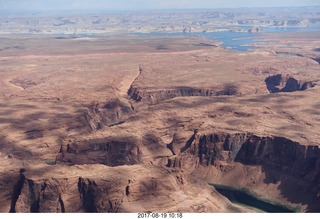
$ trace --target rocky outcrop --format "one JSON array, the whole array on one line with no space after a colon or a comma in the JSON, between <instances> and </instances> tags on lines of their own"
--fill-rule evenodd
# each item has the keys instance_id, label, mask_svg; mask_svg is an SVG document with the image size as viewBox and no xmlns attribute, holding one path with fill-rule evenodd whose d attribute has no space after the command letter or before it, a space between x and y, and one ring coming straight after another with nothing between
<instances>
[{"instance_id":1,"label":"rocky outcrop","mask_svg":"<svg viewBox=\"0 0 320 219\"><path fill-rule=\"evenodd\" d=\"M285 92L287 92L302 91L313 87L317 84L313 81L302 81L298 80L293 77L288 75L276 74L277 75L270 76L265 79L266 86L270 93Z\"/></svg>"},{"instance_id":2,"label":"rocky outcrop","mask_svg":"<svg viewBox=\"0 0 320 219\"><path fill-rule=\"evenodd\" d=\"M195 131L193 135L190 137L191 136L187 134L189 133L176 133L173 135L173 139L171 143L167 145L168 149L169 149L172 151L173 155L178 155L188 149L191 145L195 138L197 132Z\"/></svg>"},{"instance_id":3,"label":"rocky outcrop","mask_svg":"<svg viewBox=\"0 0 320 219\"><path fill-rule=\"evenodd\" d=\"M83 113L82 120L85 126L89 127L91 132L92 131L97 130L107 126L112 126L123 123L133 112L131 106L123 102L118 99L114 99L105 103L98 103L90 105Z\"/></svg>"},{"instance_id":4,"label":"rocky outcrop","mask_svg":"<svg viewBox=\"0 0 320 219\"><path fill-rule=\"evenodd\" d=\"M49 212L54 213L61 212L65 212L65 208L64 203L61 196L61 192L56 185L52 184L46 180L42 180L41 182L36 182L31 179L26 178L21 172L19 179L17 183L14 187L12 192L13 194L11 203L10 212L29 212L33 213L40 212Z\"/></svg>"},{"instance_id":5,"label":"rocky outcrop","mask_svg":"<svg viewBox=\"0 0 320 219\"><path fill-rule=\"evenodd\" d=\"M68 165L85 164L103 164L109 166L134 165L135 164L141 163L141 154L140 150L138 146L138 142L134 139L126 138L128 139L117 139L109 138L111 139L94 140L86 142L70 142L62 146L56 158L56 163L63 163Z\"/></svg>"},{"instance_id":6,"label":"rocky outcrop","mask_svg":"<svg viewBox=\"0 0 320 219\"><path fill-rule=\"evenodd\" d=\"M222 87L210 88L206 88L184 87L178 87L173 89L169 89L149 91L147 90L145 91L133 86L132 85L128 91L128 94L132 100L138 102L142 101L151 104L155 104L165 100L170 99L177 97L181 97L198 96L208 97L226 95L237 95L241 94L236 85L226 85Z\"/></svg>"}]
</instances>

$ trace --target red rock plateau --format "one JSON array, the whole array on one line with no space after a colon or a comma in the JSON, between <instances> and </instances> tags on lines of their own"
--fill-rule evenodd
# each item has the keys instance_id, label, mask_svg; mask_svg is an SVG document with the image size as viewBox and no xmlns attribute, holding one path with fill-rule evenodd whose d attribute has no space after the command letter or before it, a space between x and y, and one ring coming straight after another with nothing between
<instances>
[{"instance_id":1,"label":"red rock plateau","mask_svg":"<svg viewBox=\"0 0 320 219\"><path fill-rule=\"evenodd\" d=\"M248 189L262 198L299 208L302 212L320 212L320 96L319 31L311 35L290 35L290 43L301 46L298 56L295 48L288 47L284 50L281 43L288 43L288 35L271 35L279 41L261 43L260 47L251 52L238 52L224 49L216 42L198 38L135 36L114 36L83 38L3 38L0 42L0 47L13 46L0 51L0 161L0 212L251 212L255 209L234 204L215 190L209 183Z\"/></svg>"}]
</instances>

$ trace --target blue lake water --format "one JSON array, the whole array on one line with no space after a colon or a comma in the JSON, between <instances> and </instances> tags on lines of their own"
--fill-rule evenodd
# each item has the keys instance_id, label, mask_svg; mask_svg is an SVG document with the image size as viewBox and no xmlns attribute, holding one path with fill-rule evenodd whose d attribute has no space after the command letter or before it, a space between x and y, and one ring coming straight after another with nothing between
<instances>
[{"instance_id":1,"label":"blue lake water","mask_svg":"<svg viewBox=\"0 0 320 219\"><path fill-rule=\"evenodd\" d=\"M175 36L198 37L203 37L208 39L222 42L221 46L229 48L233 50L240 51L247 51L253 49L254 47L249 45L260 40L254 37L263 34L261 33L239 32L232 32L226 31L224 32L214 32L206 33L202 32L188 33L179 32L175 33L161 33L157 32L149 33L135 33L136 35L155 36ZM280 28L274 27L263 27L263 33L278 33L306 31L313 31L317 30L320 31L320 27L306 27L288 28L278 27Z\"/></svg>"}]
</instances>

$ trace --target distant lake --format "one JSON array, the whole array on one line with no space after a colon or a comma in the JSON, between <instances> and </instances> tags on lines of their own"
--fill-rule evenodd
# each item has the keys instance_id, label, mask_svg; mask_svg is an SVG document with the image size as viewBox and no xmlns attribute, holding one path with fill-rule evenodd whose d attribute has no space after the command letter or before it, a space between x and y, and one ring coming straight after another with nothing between
<instances>
[{"instance_id":1,"label":"distant lake","mask_svg":"<svg viewBox=\"0 0 320 219\"><path fill-rule=\"evenodd\" d=\"M264 32L270 33L274 33L289 32L294 32L311 31L320 31L320 26L312 26L310 27L267 27L263 28Z\"/></svg>"},{"instance_id":2,"label":"distant lake","mask_svg":"<svg viewBox=\"0 0 320 219\"><path fill-rule=\"evenodd\" d=\"M263 33L277 33L305 31L311 31L320 30L320 27L293 27L289 28L279 27L262 27L263 32L259 33L243 32L231 32L227 31L219 32L202 32L186 33L182 32L170 33L155 32L147 33L134 33L135 35L154 36L175 36L198 37L203 37L208 39L222 42L221 46L229 48L233 50L240 51L248 51L254 49L254 47L249 45L260 40L253 37L258 36ZM242 26L238 28L243 28Z\"/></svg>"}]
</instances>

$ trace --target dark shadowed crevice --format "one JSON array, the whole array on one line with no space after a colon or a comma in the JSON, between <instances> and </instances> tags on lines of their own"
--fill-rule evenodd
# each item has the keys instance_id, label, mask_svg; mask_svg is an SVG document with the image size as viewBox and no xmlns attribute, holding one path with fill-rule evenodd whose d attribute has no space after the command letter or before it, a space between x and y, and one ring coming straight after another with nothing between
<instances>
[{"instance_id":1,"label":"dark shadowed crevice","mask_svg":"<svg viewBox=\"0 0 320 219\"><path fill-rule=\"evenodd\" d=\"M198 131L194 131L194 133L191 138L187 141L184 147L180 149L180 153L183 153L185 151L189 148L190 148L192 144L195 139L197 132Z\"/></svg>"},{"instance_id":2,"label":"dark shadowed crevice","mask_svg":"<svg viewBox=\"0 0 320 219\"><path fill-rule=\"evenodd\" d=\"M28 180L28 183L30 195L31 196L30 198L32 202L30 208L30 212L33 213L38 213L39 211L40 206L40 202L39 197L37 199L36 196L34 189L34 182L30 180Z\"/></svg>"},{"instance_id":3,"label":"dark shadowed crevice","mask_svg":"<svg viewBox=\"0 0 320 219\"><path fill-rule=\"evenodd\" d=\"M17 212L16 211L16 203L21 193L25 180L25 176L23 174L24 170L22 169L20 169L20 177L16 185L14 185L13 193L10 207L10 211L8 212L13 213Z\"/></svg>"},{"instance_id":4,"label":"dark shadowed crevice","mask_svg":"<svg viewBox=\"0 0 320 219\"><path fill-rule=\"evenodd\" d=\"M82 200L82 205L85 211L89 213L97 212L97 207L96 209L95 202L94 191L92 187L95 183L88 180L87 180L85 181L84 179L80 177L78 181L78 190L80 194L81 202ZM88 182L88 184L87 185L86 181Z\"/></svg>"},{"instance_id":5,"label":"dark shadowed crevice","mask_svg":"<svg viewBox=\"0 0 320 219\"><path fill-rule=\"evenodd\" d=\"M126 186L125 191L126 196L129 196L130 194L130 186L128 186L130 185Z\"/></svg>"},{"instance_id":6,"label":"dark shadowed crevice","mask_svg":"<svg viewBox=\"0 0 320 219\"><path fill-rule=\"evenodd\" d=\"M58 201L59 202L62 214L63 213L65 213L65 208L64 203L60 195Z\"/></svg>"},{"instance_id":7,"label":"dark shadowed crevice","mask_svg":"<svg viewBox=\"0 0 320 219\"><path fill-rule=\"evenodd\" d=\"M312 59L320 64L320 58L314 58Z\"/></svg>"},{"instance_id":8,"label":"dark shadowed crevice","mask_svg":"<svg viewBox=\"0 0 320 219\"><path fill-rule=\"evenodd\" d=\"M109 203L109 207L108 212L112 212L113 210L113 205L110 199L108 202Z\"/></svg>"}]
</instances>

